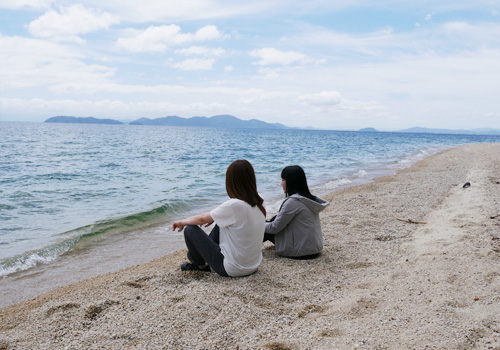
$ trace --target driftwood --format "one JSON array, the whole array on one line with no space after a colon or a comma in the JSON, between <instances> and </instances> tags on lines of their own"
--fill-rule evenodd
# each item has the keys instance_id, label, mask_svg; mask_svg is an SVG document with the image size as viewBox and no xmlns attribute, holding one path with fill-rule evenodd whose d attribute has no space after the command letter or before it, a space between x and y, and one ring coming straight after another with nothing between
<instances>
[{"instance_id":1,"label":"driftwood","mask_svg":"<svg viewBox=\"0 0 500 350\"><path fill-rule=\"evenodd\" d=\"M423 222L415 221L411 219L404 219L396 218L397 220L402 221L407 223L418 224L426 224L426 222Z\"/></svg>"}]
</instances>

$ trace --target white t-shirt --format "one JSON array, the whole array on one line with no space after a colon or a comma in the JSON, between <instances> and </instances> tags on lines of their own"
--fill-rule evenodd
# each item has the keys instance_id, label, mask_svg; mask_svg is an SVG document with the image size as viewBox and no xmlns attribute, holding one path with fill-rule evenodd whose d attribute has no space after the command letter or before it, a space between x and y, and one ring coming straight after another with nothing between
<instances>
[{"instance_id":1,"label":"white t-shirt","mask_svg":"<svg viewBox=\"0 0 500 350\"><path fill-rule=\"evenodd\" d=\"M257 206L252 207L244 201L237 199L230 199L211 211L210 214L220 229L220 243L221 251L224 256L224 267L228 275L233 277L244 276L248 275L256 271L262 260L262 245L265 227L265 216Z\"/></svg>"}]
</instances>

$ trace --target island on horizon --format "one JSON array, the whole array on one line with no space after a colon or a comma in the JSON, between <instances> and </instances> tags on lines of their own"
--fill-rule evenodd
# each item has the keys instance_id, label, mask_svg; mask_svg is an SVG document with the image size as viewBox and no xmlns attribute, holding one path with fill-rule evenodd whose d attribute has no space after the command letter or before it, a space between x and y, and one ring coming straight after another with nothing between
<instances>
[{"instance_id":1,"label":"island on horizon","mask_svg":"<svg viewBox=\"0 0 500 350\"><path fill-rule=\"evenodd\" d=\"M62 116L56 116L50 118L45 121L45 123L66 123L89 124L124 124L124 123L116 120L110 119L100 119L92 117L84 117Z\"/></svg>"},{"instance_id":2,"label":"island on horizon","mask_svg":"<svg viewBox=\"0 0 500 350\"><path fill-rule=\"evenodd\" d=\"M47 119L44 123L64 123L87 124L121 124L155 126L171 126L194 127L203 127L245 129L291 129L314 130L328 130L325 129L306 127L305 128L291 127L278 123L268 123L257 119L243 120L231 115L217 115L210 117L198 116L187 118L176 116L170 116L153 119L143 117L128 123L112 119L102 119L91 117L58 116ZM495 136L500 135L500 129L482 128L479 129L465 130L438 129L419 127L415 127L407 129L390 131L381 131L371 127L358 129L358 132L371 132L375 133L382 132L411 133L441 134L474 135L486 135Z\"/></svg>"},{"instance_id":3,"label":"island on horizon","mask_svg":"<svg viewBox=\"0 0 500 350\"><path fill-rule=\"evenodd\" d=\"M127 124L131 125L172 126L184 126L188 127L192 126L203 127L228 128L241 128L264 129L287 129L290 127L277 123L268 123L256 119L246 120L242 120L230 115L218 115L210 117L199 117L183 118L176 116L170 116L154 119L144 118L143 117ZM68 116L58 116L47 119L44 123L64 123L87 124L126 124L120 121L111 119L101 119L90 117L85 118Z\"/></svg>"},{"instance_id":4,"label":"island on horizon","mask_svg":"<svg viewBox=\"0 0 500 350\"><path fill-rule=\"evenodd\" d=\"M255 119L243 120L231 115L216 115L211 117L197 116L189 118L184 118L177 116L169 116L155 119L141 118L129 123L131 125L150 125L173 126L192 126L205 127L228 128L241 128L264 129L287 129L290 127L277 123L269 123Z\"/></svg>"}]
</instances>

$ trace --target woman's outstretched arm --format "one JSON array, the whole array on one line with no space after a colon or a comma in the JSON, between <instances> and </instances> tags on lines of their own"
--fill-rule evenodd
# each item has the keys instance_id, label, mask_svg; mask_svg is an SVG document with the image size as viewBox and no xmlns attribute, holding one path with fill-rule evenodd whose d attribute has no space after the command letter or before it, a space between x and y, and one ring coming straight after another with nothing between
<instances>
[{"instance_id":1,"label":"woman's outstretched arm","mask_svg":"<svg viewBox=\"0 0 500 350\"><path fill-rule=\"evenodd\" d=\"M190 225L203 225L208 226L213 223L214 220L212 218L209 211L205 213L200 214L178 221L174 222L172 227L173 231L178 230L179 232L182 231L185 226Z\"/></svg>"}]
</instances>

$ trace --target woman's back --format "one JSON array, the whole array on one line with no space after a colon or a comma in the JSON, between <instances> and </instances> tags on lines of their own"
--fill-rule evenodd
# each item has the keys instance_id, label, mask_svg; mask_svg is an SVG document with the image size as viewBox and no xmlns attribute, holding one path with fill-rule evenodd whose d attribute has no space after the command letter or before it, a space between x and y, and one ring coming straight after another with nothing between
<instances>
[{"instance_id":1,"label":"woman's back","mask_svg":"<svg viewBox=\"0 0 500 350\"><path fill-rule=\"evenodd\" d=\"M265 226L265 216L257 206L252 207L247 203L238 199L230 199L210 212L212 217L220 229L220 245L221 251L224 256L224 266L227 272L231 276L239 276L246 275L255 271L262 260L261 245L263 238Z\"/></svg>"},{"instance_id":2,"label":"woman's back","mask_svg":"<svg viewBox=\"0 0 500 350\"><path fill-rule=\"evenodd\" d=\"M313 200L305 197L298 194L294 194L286 199L282 205L280 211L274 220L266 224L266 233L275 234L275 238L276 254L288 257L298 257L316 254L322 250L323 246L323 241L319 214L328 204L328 202L315 196Z\"/></svg>"}]
</instances>

